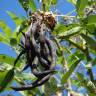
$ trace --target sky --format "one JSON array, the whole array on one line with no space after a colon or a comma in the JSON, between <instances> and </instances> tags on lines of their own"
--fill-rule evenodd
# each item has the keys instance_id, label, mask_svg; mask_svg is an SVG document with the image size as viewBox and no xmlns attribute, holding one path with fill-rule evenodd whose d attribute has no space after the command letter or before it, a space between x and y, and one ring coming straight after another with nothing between
<instances>
[{"instance_id":1,"label":"sky","mask_svg":"<svg viewBox=\"0 0 96 96\"><path fill-rule=\"evenodd\" d=\"M8 26L13 30L11 31L14 31L16 27L15 23L13 22L11 18L11 17L5 12L10 11L14 13L18 16L22 16L21 17L23 16L26 17L26 14L22 7L20 5L18 1L19 0L0 0L0 20L1 20L5 21ZM56 7L57 10L53 10L55 9L52 10L65 15L69 12L73 10L74 10L74 6L70 3L65 0L58 0L58 3ZM0 54L6 54L10 56L16 57L16 55L14 51L8 46L7 46L4 44L0 43ZM40 8L40 3L39 5L37 1L39 0L35 0L37 5L38 9ZM3 94L8 94L6 92L2 94L0 94L0 96L7 96ZM16 93L16 96L22 96L18 93L14 92L12 93ZM2 31L1 28L0 31ZM73 15L75 15L74 13Z\"/></svg>"}]
</instances>

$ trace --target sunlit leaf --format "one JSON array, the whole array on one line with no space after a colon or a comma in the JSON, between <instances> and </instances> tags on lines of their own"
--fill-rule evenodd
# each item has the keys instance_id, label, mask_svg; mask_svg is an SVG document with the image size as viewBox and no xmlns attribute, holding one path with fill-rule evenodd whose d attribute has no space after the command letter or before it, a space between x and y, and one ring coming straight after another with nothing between
<instances>
[{"instance_id":1,"label":"sunlit leaf","mask_svg":"<svg viewBox=\"0 0 96 96\"><path fill-rule=\"evenodd\" d=\"M66 25L59 23L57 25L56 23L55 29L54 27L53 33L57 35L60 34L64 33L64 35L67 31L77 27L79 27L79 25L77 24L70 24L66 26Z\"/></svg>"},{"instance_id":2,"label":"sunlit leaf","mask_svg":"<svg viewBox=\"0 0 96 96\"><path fill-rule=\"evenodd\" d=\"M9 55L0 54L0 62L6 63L12 65L14 65L15 58L8 56ZM16 66L20 66L20 62L19 61L16 65Z\"/></svg>"},{"instance_id":3,"label":"sunlit leaf","mask_svg":"<svg viewBox=\"0 0 96 96\"><path fill-rule=\"evenodd\" d=\"M80 33L79 32L81 29L81 27L75 27L71 29L64 32L62 32L59 34L57 35L61 36L65 36L63 35L67 34L70 35L68 34L72 34L76 33L77 34L76 32Z\"/></svg>"},{"instance_id":4,"label":"sunlit leaf","mask_svg":"<svg viewBox=\"0 0 96 96\"><path fill-rule=\"evenodd\" d=\"M96 28L96 24L89 24L85 27L87 27L88 32L94 36L95 38L96 34L96 31L95 33Z\"/></svg>"},{"instance_id":5,"label":"sunlit leaf","mask_svg":"<svg viewBox=\"0 0 96 96\"><path fill-rule=\"evenodd\" d=\"M66 35L61 35L57 37L60 39L67 39L75 37L81 33L79 32L74 32L74 33Z\"/></svg>"},{"instance_id":6,"label":"sunlit leaf","mask_svg":"<svg viewBox=\"0 0 96 96\"><path fill-rule=\"evenodd\" d=\"M19 2L26 12L28 11L28 2L29 4L28 0L18 0Z\"/></svg>"},{"instance_id":7,"label":"sunlit leaf","mask_svg":"<svg viewBox=\"0 0 96 96\"><path fill-rule=\"evenodd\" d=\"M81 59L84 60L86 60L86 58L83 53L79 50L76 50L75 54L74 52L74 56L76 56Z\"/></svg>"},{"instance_id":8,"label":"sunlit leaf","mask_svg":"<svg viewBox=\"0 0 96 96\"><path fill-rule=\"evenodd\" d=\"M17 27L13 33L11 37L11 38L15 38L19 44L20 37L18 35L20 28L21 25ZM18 38L17 39L17 37L18 37Z\"/></svg>"},{"instance_id":9,"label":"sunlit leaf","mask_svg":"<svg viewBox=\"0 0 96 96\"><path fill-rule=\"evenodd\" d=\"M77 10L79 16L82 17L84 14L84 9L87 5L88 4L88 0L77 0L76 6Z\"/></svg>"},{"instance_id":10,"label":"sunlit leaf","mask_svg":"<svg viewBox=\"0 0 96 96\"><path fill-rule=\"evenodd\" d=\"M54 5L58 4L57 3L57 0L51 0L51 4Z\"/></svg>"},{"instance_id":11,"label":"sunlit leaf","mask_svg":"<svg viewBox=\"0 0 96 96\"><path fill-rule=\"evenodd\" d=\"M63 65L64 60L63 56L58 56L58 58L56 64L62 64Z\"/></svg>"},{"instance_id":12,"label":"sunlit leaf","mask_svg":"<svg viewBox=\"0 0 96 96\"><path fill-rule=\"evenodd\" d=\"M0 85L1 83L5 77L8 72L8 69L7 71L3 71L1 72L0 70ZM0 89L1 91L1 86Z\"/></svg>"},{"instance_id":13,"label":"sunlit leaf","mask_svg":"<svg viewBox=\"0 0 96 96\"><path fill-rule=\"evenodd\" d=\"M48 82L44 84L44 91L46 96L51 96L52 93L51 92L50 86L51 88L51 86L49 82Z\"/></svg>"},{"instance_id":14,"label":"sunlit leaf","mask_svg":"<svg viewBox=\"0 0 96 96\"><path fill-rule=\"evenodd\" d=\"M28 20L26 19L21 23L22 24L18 26L13 33L11 37L12 38L14 38L16 40L17 44L20 43L20 40L22 36L22 33L20 32L24 32L25 33L26 32L29 25L28 24ZM17 39L17 37L18 37L18 38Z\"/></svg>"},{"instance_id":15,"label":"sunlit leaf","mask_svg":"<svg viewBox=\"0 0 96 96\"><path fill-rule=\"evenodd\" d=\"M81 85L82 86L86 88L88 92L88 93L93 93L91 95L90 96L95 96L94 95L96 94L96 88L93 82L85 78L83 74L82 73L78 73L76 74L79 81ZM93 94L95 94L93 95L92 95Z\"/></svg>"},{"instance_id":16,"label":"sunlit leaf","mask_svg":"<svg viewBox=\"0 0 96 96\"><path fill-rule=\"evenodd\" d=\"M45 11L49 11L50 10L51 2L50 0L42 0L43 4L45 4ZM44 10L44 6L42 4L42 6Z\"/></svg>"},{"instance_id":17,"label":"sunlit leaf","mask_svg":"<svg viewBox=\"0 0 96 96\"><path fill-rule=\"evenodd\" d=\"M51 85L50 89L52 93L55 93L57 89L57 83L56 78L52 77L50 79L50 85Z\"/></svg>"},{"instance_id":18,"label":"sunlit leaf","mask_svg":"<svg viewBox=\"0 0 96 96\"><path fill-rule=\"evenodd\" d=\"M8 15L11 16L12 20L15 22L16 26L19 26L22 22L23 20L19 17L18 17L13 13L9 11L7 11Z\"/></svg>"},{"instance_id":19,"label":"sunlit leaf","mask_svg":"<svg viewBox=\"0 0 96 96\"><path fill-rule=\"evenodd\" d=\"M85 79L83 74L81 73L76 73L77 78L81 81L81 82Z\"/></svg>"},{"instance_id":20,"label":"sunlit leaf","mask_svg":"<svg viewBox=\"0 0 96 96\"><path fill-rule=\"evenodd\" d=\"M57 4L57 0L42 0L42 5L43 11L50 11L51 4L52 5L56 5Z\"/></svg>"},{"instance_id":21,"label":"sunlit leaf","mask_svg":"<svg viewBox=\"0 0 96 96\"><path fill-rule=\"evenodd\" d=\"M75 5L76 5L76 0L66 0Z\"/></svg>"},{"instance_id":22,"label":"sunlit leaf","mask_svg":"<svg viewBox=\"0 0 96 96\"><path fill-rule=\"evenodd\" d=\"M61 80L61 83L64 84L66 83L68 79L71 75L77 66L80 62L82 60L76 60L69 68L69 69L63 76Z\"/></svg>"},{"instance_id":23,"label":"sunlit leaf","mask_svg":"<svg viewBox=\"0 0 96 96\"><path fill-rule=\"evenodd\" d=\"M22 25L21 25L17 27L13 33L11 37L12 38L14 38L16 40L17 44L21 42L20 41L22 34L19 33L25 30L23 29L27 28L25 26L22 28L21 29Z\"/></svg>"},{"instance_id":24,"label":"sunlit leaf","mask_svg":"<svg viewBox=\"0 0 96 96\"><path fill-rule=\"evenodd\" d=\"M32 91L31 96L32 94L32 93L36 95L37 93L39 96L43 96L42 95L41 89L40 91L39 88L36 88L32 89ZM29 94L28 93L28 95L29 95Z\"/></svg>"},{"instance_id":25,"label":"sunlit leaf","mask_svg":"<svg viewBox=\"0 0 96 96\"><path fill-rule=\"evenodd\" d=\"M5 44L9 45L9 39L4 36L4 35L0 33L0 42L4 43Z\"/></svg>"},{"instance_id":26,"label":"sunlit leaf","mask_svg":"<svg viewBox=\"0 0 96 96\"><path fill-rule=\"evenodd\" d=\"M0 62L3 62L13 65L15 59L6 55L0 54Z\"/></svg>"},{"instance_id":27,"label":"sunlit leaf","mask_svg":"<svg viewBox=\"0 0 96 96\"><path fill-rule=\"evenodd\" d=\"M8 85L12 80L14 76L14 69L12 69L8 71L0 83L0 92L2 92ZM1 76L0 76L1 78L3 77ZM2 73L2 75L3 75L3 74Z\"/></svg>"},{"instance_id":28,"label":"sunlit leaf","mask_svg":"<svg viewBox=\"0 0 96 96\"><path fill-rule=\"evenodd\" d=\"M76 59L76 58L74 54L70 54L70 56L69 54L67 59L68 61L68 65L74 64L72 63L77 60Z\"/></svg>"},{"instance_id":29,"label":"sunlit leaf","mask_svg":"<svg viewBox=\"0 0 96 96\"><path fill-rule=\"evenodd\" d=\"M26 73L16 72L16 77L21 78L23 78L25 80L35 80L36 79L34 75L30 73Z\"/></svg>"},{"instance_id":30,"label":"sunlit leaf","mask_svg":"<svg viewBox=\"0 0 96 96\"><path fill-rule=\"evenodd\" d=\"M88 18L88 25L95 24L96 24L96 15L91 15L89 16L88 16L87 20Z\"/></svg>"},{"instance_id":31,"label":"sunlit leaf","mask_svg":"<svg viewBox=\"0 0 96 96\"><path fill-rule=\"evenodd\" d=\"M89 36L86 35L82 33L81 35L85 40L91 49L95 50L96 52L96 41Z\"/></svg>"},{"instance_id":32,"label":"sunlit leaf","mask_svg":"<svg viewBox=\"0 0 96 96\"><path fill-rule=\"evenodd\" d=\"M54 31L53 32L54 34L58 34L65 31L67 29L65 25L61 24L57 24L55 27Z\"/></svg>"},{"instance_id":33,"label":"sunlit leaf","mask_svg":"<svg viewBox=\"0 0 96 96\"><path fill-rule=\"evenodd\" d=\"M2 28L2 29L5 34L5 36L8 36L6 37L10 36L12 31L11 30L8 26L4 21L0 20L0 28Z\"/></svg>"},{"instance_id":34,"label":"sunlit leaf","mask_svg":"<svg viewBox=\"0 0 96 96\"><path fill-rule=\"evenodd\" d=\"M84 50L82 46L74 42L73 40L67 39L67 41L78 49L82 51L83 53L84 51Z\"/></svg>"},{"instance_id":35,"label":"sunlit leaf","mask_svg":"<svg viewBox=\"0 0 96 96\"><path fill-rule=\"evenodd\" d=\"M28 11L28 9L31 8L33 12L35 12L37 8L35 2L35 0L19 0L19 1L21 5L25 10L27 13Z\"/></svg>"},{"instance_id":36,"label":"sunlit leaf","mask_svg":"<svg viewBox=\"0 0 96 96\"><path fill-rule=\"evenodd\" d=\"M35 12L37 8L36 9L36 5L34 1L35 0L29 0L29 8L31 8L33 13L34 12Z\"/></svg>"}]
</instances>

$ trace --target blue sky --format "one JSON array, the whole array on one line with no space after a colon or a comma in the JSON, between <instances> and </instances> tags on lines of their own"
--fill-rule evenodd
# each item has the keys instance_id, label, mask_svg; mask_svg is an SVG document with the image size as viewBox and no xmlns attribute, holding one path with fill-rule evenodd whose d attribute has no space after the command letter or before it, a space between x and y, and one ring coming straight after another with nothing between
<instances>
[{"instance_id":1,"label":"blue sky","mask_svg":"<svg viewBox=\"0 0 96 96\"><path fill-rule=\"evenodd\" d=\"M11 18L7 13L6 15L6 11L10 11L14 13L18 16L25 16L26 18L26 13L25 12L18 2L18 0L0 0L0 20L1 20L5 21L12 30L15 30L16 26L14 22L13 22ZM65 0L58 0L58 3L56 7L57 10L53 10L53 11L57 11L62 14L66 14L71 11L74 10L74 6L69 3ZM0 44L0 54L5 54L15 57L16 56L15 51L14 53L10 47L5 45L1 43ZM38 7L38 10L40 6L39 5L37 1L39 0L36 0L36 3ZM17 93L16 96L21 96L21 95ZM1 96L5 96L7 95L1 94L0 95ZM1 28L0 31L2 31Z\"/></svg>"}]
</instances>

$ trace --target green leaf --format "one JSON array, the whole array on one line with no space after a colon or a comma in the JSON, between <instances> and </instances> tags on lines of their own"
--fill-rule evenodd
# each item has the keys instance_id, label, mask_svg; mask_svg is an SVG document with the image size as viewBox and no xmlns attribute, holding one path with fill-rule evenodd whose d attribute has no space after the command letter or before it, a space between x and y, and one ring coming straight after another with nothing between
<instances>
[{"instance_id":1,"label":"green leaf","mask_svg":"<svg viewBox=\"0 0 96 96\"><path fill-rule=\"evenodd\" d=\"M0 71L0 82L1 82L7 73L7 71Z\"/></svg>"},{"instance_id":2,"label":"green leaf","mask_svg":"<svg viewBox=\"0 0 96 96\"><path fill-rule=\"evenodd\" d=\"M17 45L17 40L14 38L10 38L10 44L13 46Z\"/></svg>"},{"instance_id":3,"label":"green leaf","mask_svg":"<svg viewBox=\"0 0 96 96\"><path fill-rule=\"evenodd\" d=\"M14 65L15 58L8 56L9 55L0 54L0 62L6 63L12 65ZM15 65L20 66L20 62L19 62Z\"/></svg>"},{"instance_id":4,"label":"green leaf","mask_svg":"<svg viewBox=\"0 0 96 96\"><path fill-rule=\"evenodd\" d=\"M4 35L0 33L0 42L4 43L5 44L9 45L9 39L4 36Z\"/></svg>"},{"instance_id":5,"label":"green leaf","mask_svg":"<svg viewBox=\"0 0 96 96\"><path fill-rule=\"evenodd\" d=\"M71 36L75 34L77 34L78 31L78 35L80 30L81 30L81 27L77 26L79 27L75 27L64 32L62 32L59 34L57 35L61 36L65 36L66 34L70 35L69 38ZM69 34L73 34L71 35Z\"/></svg>"},{"instance_id":6,"label":"green leaf","mask_svg":"<svg viewBox=\"0 0 96 96\"><path fill-rule=\"evenodd\" d=\"M16 26L18 26L22 23L23 19L21 19L21 18L16 16L14 13L7 11L8 15L11 17L14 22L15 22Z\"/></svg>"},{"instance_id":7,"label":"green leaf","mask_svg":"<svg viewBox=\"0 0 96 96\"><path fill-rule=\"evenodd\" d=\"M58 4L57 3L57 0L51 0L51 4L54 5Z\"/></svg>"},{"instance_id":8,"label":"green leaf","mask_svg":"<svg viewBox=\"0 0 96 96\"><path fill-rule=\"evenodd\" d=\"M32 10L32 12L35 12L37 8L35 3L34 0L29 0L29 8L33 9Z\"/></svg>"},{"instance_id":9,"label":"green leaf","mask_svg":"<svg viewBox=\"0 0 96 96\"><path fill-rule=\"evenodd\" d=\"M72 73L80 62L82 60L76 60L70 67L68 71L64 74L61 80L61 83L64 84L66 83L68 79L71 75Z\"/></svg>"},{"instance_id":10,"label":"green leaf","mask_svg":"<svg viewBox=\"0 0 96 96\"><path fill-rule=\"evenodd\" d=\"M66 35L60 35L58 38L62 40L63 39L67 39L72 38L80 34L80 32L74 32L74 33Z\"/></svg>"},{"instance_id":11,"label":"green leaf","mask_svg":"<svg viewBox=\"0 0 96 96\"><path fill-rule=\"evenodd\" d=\"M14 76L14 69L12 69L8 71L0 83L0 92L2 92L8 85L12 80ZM3 76L0 77L1 79L2 77ZM3 74L2 73L2 75L3 75Z\"/></svg>"},{"instance_id":12,"label":"green leaf","mask_svg":"<svg viewBox=\"0 0 96 96\"><path fill-rule=\"evenodd\" d=\"M62 64L63 66L64 58L61 54L61 56L58 56L58 58L56 64Z\"/></svg>"},{"instance_id":13,"label":"green leaf","mask_svg":"<svg viewBox=\"0 0 96 96\"><path fill-rule=\"evenodd\" d=\"M33 74L29 73L24 73L23 71L23 73L16 71L16 77L21 78L25 80L32 80L32 81L36 80L36 78Z\"/></svg>"},{"instance_id":14,"label":"green leaf","mask_svg":"<svg viewBox=\"0 0 96 96\"><path fill-rule=\"evenodd\" d=\"M86 26L89 33L94 35L95 37L96 35L96 31L95 33L96 28L96 24L90 24L92 25L88 25Z\"/></svg>"},{"instance_id":15,"label":"green leaf","mask_svg":"<svg viewBox=\"0 0 96 96\"><path fill-rule=\"evenodd\" d=\"M41 0L44 2L45 6L45 11L50 11L51 1L49 0ZM42 4L42 6L43 6L43 5Z\"/></svg>"},{"instance_id":16,"label":"green leaf","mask_svg":"<svg viewBox=\"0 0 96 96\"><path fill-rule=\"evenodd\" d=\"M35 12L37 8L34 0L19 0L19 1L21 5L25 10L27 13L28 11L28 9L31 8L33 12Z\"/></svg>"},{"instance_id":17,"label":"green leaf","mask_svg":"<svg viewBox=\"0 0 96 96\"><path fill-rule=\"evenodd\" d=\"M76 0L66 0L69 2L75 5L76 5Z\"/></svg>"},{"instance_id":18,"label":"green leaf","mask_svg":"<svg viewBox=\"0 0 96 96\"><path fill-rule=\"evenodd\" d=\"M62 32L64 32L67 28L65 25L61 24L57 24L54 29L53 33L57 35Z\"/></svg>"},{"instance_id":19,"label":"green leaf","mask_svg":"<svg viewBox=\"0 0 96 96\"><path fill-rule=\"evenodd\" d=\"M95 93L92 93L88 92L88 96L95 96Z\"/></svg>"},{"instance_id":20,"label":"green leaf","mask_svg":"<svg viewBox=\"0 0 96 96\"><path fill-rule=\"evenodd\" d=\"M89 16L88 16L87 20L88 18L88 24L86 25L96 24L96 15L91 15Z\"/></svg>"},{"instance_id":21,"label":"green leaf","mask_svg":"<svg viewBox=\"0 0 96 96\"><path fill-rule=\"evenodd\" d=\"M57 89L57 82L55 77L51 77L50 80L50 85L51 85L50 89L52 93L55 93Z\"/></svg>"},{"instance_id":22,"label":"green leaf","mask_svg":"<svg viewBox=\"0 0 96 96\"><path fill-rule=\"evenodd\" d=\"M77 50L74 54L74 56L76 56L81 59L84 60L86 60L86 58L83 53L79 50Z\"/></svg>"},{"instance_id":23,"label":"green leaf","mask_svg":"<svg viewBox=\"0 0 96 96\"><path fill-rule=\"evenodd\" d=\"M82 17L84 14L84 9L87 5L88 4L88 0L77 0L76 7L77 11L79 16Z\"/></svg>"},{"instance_id":24,"label":"green leaf","mask_svg":"<svg viewBox=\"0 0 96 96\"><path fill-rule=\"evenodd\" d=\"M96 51L96 41L89 36L86 35L82 33L81 35L84 40L85 38L85 40L90 48Z\"/></svg>"},{"instance_id":25,"label":"green leaf","mask_svg":"<svg viewBox=\"0 0 96 96\"><path fill-rule=\"evenodd\" d=\"M11 37L12 38L16 39L17 43L20 43L21 34L19 37L18 35L20 28L20 26L23 26L21 25L17 27L13 33Z\"/></svg>"},{"instance_id":26,"label":"green leaf","mask_svg":"<svg viewBox=\"0 0 96 96\"><path fill-rule=\"evenodd\" d=\"M45 96L51 96L51 95L56 93L57 89L57 81L55 77L51 77L48 83L47 81L44 85L44 92Z\"/></svg>"},{"instance_id":27,"label":"green leaf","mask_svg":"<svg viewBox=\"0 0 96 96\"><path fill-rule=\"evenodd\" d=\"M18 0L19 2L26 12L28 11L28 5L29 1L27 0Z\"/></svg>"},{"instance_id":28,"label":"green leaf","mask_svg":"<svg viewBox=\"0 0 96 96\"><path fill-rule=\"evenodd\" d=\"M32 93L35 94L35 95L38 94L38 96L42 96L42 94L41 90L38 89L40 88L35 88L31 90L33 92L31 93L30 93L32 96ZM27 95L28 96L29 94Z\"/></svg>"},{"instance_id":29,"label":"green leaf","mask_svg":"<svg viewBox=\"0 0 96 96\"><path fill-rule=\"evenodd\" d=\"M82 73L78 73L76 74L78 79L80 82L81 86L85 87L87 89L88 93L96 94L96 88L93 82L85 78L83 74ZM94 95L92 95L92 96L96 96ZM91 96L91 95L90 95L90 96Z\"/></svg>"},{"instance_id":30,"label":"green leaf","mask_svg":"<svg viewBox=\"0 0 96 96\"><path fill-rule=\"evenodd\" d=\"M60 34L65 34L67 31L77 27L78 29L79 25L80 24L70 24L66 26L66 25L59 23L57 25L56 23L55 29L54 27L53 33L57 35Z\"/></svg>"},{"instance_id":31,"label":"green leaf","mask_svg":"<svg viewBox=\"0 0 96 96\"><path fill-rule=\"evenodd\" d=\"M22 36L23 35L19 33L24 32L25 33L26 32L28 27L29 27L28 23L28 19L26 19L21 23L22 24L18 26L13 33L11 37L15 39L17 42L18 43L20 43L20 40ZM17 37L18 37L18 38L17 39Z\"/></svg>"},{"instance_id":32,"label":"green leaf","mask_svg":"<svg viewBox=\"0 0 96 96\"><path fill-rule=\"evenodd\" d=\"M66 39L67 41L78 49L82 51L83 53L84 51L84 50L82 46L69 39Z\"/></svg>"},{"instance_id":33,"label":"green leaf","mask_svg":"<svg viewBox=\"0 0 96 96\"><path fill-rule=\"evenodd\" d=\"M45 96L51 96L52 93L51 92L50 86L51 88L51 86L49 82L46 82L44 85L44 90Z\"/></svg>"},{"instance_id":34,"label":"green leaf","mask_svg":"<svg viewBox=\"0 0 96 96\"><path fill-rule=\"evenodd\" d=\"M76 73L77 78L82 82L83 79L84 81L84 75L81 73Z\"/></svg>"},{"instance_id":35,"label":"green leaf","mask_svg":"<svg viewBox=\"0 0 96 96\"><path fill-rule=\"evenodd\" d=\"M75 63L76 59L76 58L74 54L70 54L70 56L69 54L67 58L68 64L68 66L72 65L74 61Z\"/></svg>"},{"instance_id":36,"label":"green leaf","mask_svg":"<svg viewBox=\"0 0 96 96\"><path fill-rule=\"evenodd\" d=\"M0 62L3 62L13 65L15 59L6 55L0 54Z\"/></svg>"},{"instance_id":37,"label":"green leaf","mask_svg":"<svg viewBox=\"0 0 96 96\"><path fill-rule=\"evenodd\" d=\"M10 36L12 31L11 30L8 26L4 21L0 20L0 27L3 31L4 32L6 37Z\"/></svg>"}]
</instances>

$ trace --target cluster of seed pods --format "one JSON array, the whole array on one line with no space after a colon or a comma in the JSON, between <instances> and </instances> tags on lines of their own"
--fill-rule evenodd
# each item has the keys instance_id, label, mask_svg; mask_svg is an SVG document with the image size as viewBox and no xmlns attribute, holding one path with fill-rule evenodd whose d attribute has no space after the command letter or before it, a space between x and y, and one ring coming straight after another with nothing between
<instances>
[{"instance_id":1,"label":"cluster of seed pods","mask_svg":"<svg viewBox=\"0 0 96 96\"><path fill-rule=\"evenodd\" d=\"M52 31L54 29L56 22L53 16L52 15L52 14L47 13L47 14L40 12L36 12L32 14L31 19L31 23L29 27L27 32L25 33L22 32L23 36L21 42L22 51L17 58L14 63L14 65L15 65L21 56L21 55L25 55L26 57L26 65L23 70L25 70L30 67L31 71L31 73L37 77L37 80L33 82L29 85L25 85L20 87L12 87L14 90L19 91L25 90L29 90L36 87L41 85L45 83L45 82L49 80L50 76L52 76L55 71L54 67L55 63L55 53L52 40L46 36L46 32L48 32L48 30ZM39 66L39 65L42 67L41 69Z\"/></svg>"}]
</instances>

